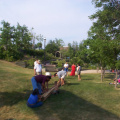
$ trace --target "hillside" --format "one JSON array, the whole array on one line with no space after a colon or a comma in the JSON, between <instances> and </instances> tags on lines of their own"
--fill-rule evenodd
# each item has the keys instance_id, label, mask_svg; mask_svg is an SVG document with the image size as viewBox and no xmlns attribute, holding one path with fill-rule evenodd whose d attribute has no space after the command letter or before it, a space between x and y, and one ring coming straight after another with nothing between
<instances>
[{"instance_id":1,"label":"hillside","mask_svg":"<svg viewBox=\"0 0 120 120\"><path fill-rule=\"evenodd\" d=\"M70 76L66 77L66 85L60 87L60 94L58 95L51 95L44 103L41 107L33 109L29 108L26 106L26 102L32 90L31 79L34 73L32 69L23 68L12 63L0 60L0 120L120 120L120 112L119 114L120 109L119 96L120 94L119 85L117 90L114 89L114 85L109 85L109 82L112 82L112 77L113 79L114 74L106 74L105 78L103 83L100 82L100 74L82 74L82 81L79 82L76 75L75 77ZM58 80L57 76L56 78L52 78L50 82L49 83L49 87L52 87L55 80Z\"/></svg>"}]
</instances>

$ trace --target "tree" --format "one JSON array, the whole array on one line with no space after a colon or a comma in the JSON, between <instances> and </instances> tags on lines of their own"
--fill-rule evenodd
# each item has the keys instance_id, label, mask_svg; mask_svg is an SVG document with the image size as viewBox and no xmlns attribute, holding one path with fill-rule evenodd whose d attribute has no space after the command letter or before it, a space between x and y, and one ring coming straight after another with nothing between
<instances>
[{"instance_id":1,"label":"tree","mask_svg":"<svg viewBox=\"0 0 120 120\"><path fill-rule=\"evenodd\" d=\"M59 47L55 42L55 41L50 40L50 41L45 48L45 51L49 53L52 53L55 57L55 52L58 51L59 51Z\"/></svg>"},{"instance_id":2,"label":"tree","mask_svg":"<svg viewBox=\"0 0 120 120\"><path fill-rule=\"evenodd\" d=\"M4 47L7 51L12 45L11 36L12 38L12 32L13 30L11 26L10 27L10 23L3 21L0 23L4 26L1 28L0 27L1 35L0 43L3 47L4 45Z\"/></svg>"},{"instance_id":3,"label":"tree","mask_svg":"<svg viewBox=\"0 0 120 120\"><path fill-rule=\"evenodd\" d=\"M50 40L46 47L45 46L45 51L49 53L51 53L55 56L56 51L59 51L61 46L63 46L63 42L64 43L62 39L56 39L54 40Z\"/></svg>"},{"instance_id":4,"label":"tree","mask_svg":"<svg viewBox=\"0 0 120 120\"><path fill-rule=\"evenodd\" d=\"M97 12L89 17L91 18L89 19L96 19L96 22L93 23L93 27L91 27L89 34L89 41L90 49L94 50L93 51L93 53L96 58L100 63L102 67L105 67L106 64L108 64L113 67L115 67L116 61L117 61L117 57L119 53L120 47L120 40L119 42L120 36L120 32L119 34L120 26L120 2L117 0L112 0L110 1L106 0L100 1L102 0L93 0L93 2L95 5L95 7L99 8ZM97 56L98 53L99 56ZM96 52L97 54L95 54Z\"/></svg>"},{"instance_id":5,"label":"tree","mask_svg":"<svg viewBox=\"0 0 120 120\"><path fill-rule=\"evenodd\" d=\"M15 36L15 40L13 41L16 43L14 43L16 47L17 50L28 49L32 48L31 47L31 42L30 44L31 40L31 36L29 36L29 32L28 28L24 25L22 26L18 23L16 28L14 32Z\"/></svg>"},{"instance_id":6,"label":"tree","mask_svg":"<svg viewBox=\"0 0 120 120\"><path fill-rule=\"evenodd\" d=\"M39 50L42 49L42 43L40 42L36 44L35 47L35 48L39 48Z\"/></svg>"},{"instance_id":7,"label":"tree","mask_svg":"<svg viewBox=\"0 0 120 120\"><path fill-rule=\"evenodd\" d=\"M0 29L1 33L1 37L0 42L1 46L4 48L3 53L4 59L5 59L10 61L18 59L23 56L23 53L20 51L24 50L32 48L31 47L31 42L30 44L31 38L28 33L29 32L27 27L25 25L21 26L20 26L18 22L17 27L11 26L10 27L10 23L3 21L0 23L3 25Z\"/></svg>"}]
</instances>

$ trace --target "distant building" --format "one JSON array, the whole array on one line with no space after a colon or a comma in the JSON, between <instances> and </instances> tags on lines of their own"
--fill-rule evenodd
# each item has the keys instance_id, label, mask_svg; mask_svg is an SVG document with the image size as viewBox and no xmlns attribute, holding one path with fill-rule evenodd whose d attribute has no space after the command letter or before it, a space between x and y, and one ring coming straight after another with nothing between
<instances>
[{"instance_id":1,"label":"distant building","mask_svg":"<svg viewBox=\"0 0 120 120\"><path fill-rule=\"evenodd\" d=\"M63 50L68 50L68 46L62 46L64 47L60 47L60 51Z\"/></svg>"},{"instance_id":2,"label":"distant building","mask_svg":"<svg viewBox=\"0 0 120 120\"><path fill-rule=\"evenodd\" d=\"M62 46L64 47L60 47L60 51L56 51L55 56L58 57L62 58L62 51L66 50L64 51L68 50L68 46Z\"/></svg>"}]
</instances>

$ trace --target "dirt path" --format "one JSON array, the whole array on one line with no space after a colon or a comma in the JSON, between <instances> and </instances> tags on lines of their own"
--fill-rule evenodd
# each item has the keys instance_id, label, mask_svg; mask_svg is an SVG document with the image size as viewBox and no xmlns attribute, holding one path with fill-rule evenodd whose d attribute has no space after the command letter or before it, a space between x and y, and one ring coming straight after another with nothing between
<instances>
[{"instance_id":1,"label":"dirt path","mask_svg":"<svg viewBox=\"0 0 120 120\"><path fill-rule=\"evenodd\" d=\"M98 70L84 70L80 72L83 73L101 73L101 70L96 71Z\"/></svg>"},{"instance_id":2,"label":"dirt path","mask_svg":"<svg viewBox=\"0 0 120 120\"><path fill-rule=\"evenodd\" d=\"M83 70L82 69L81 74L84 73L101 73L101 70L97 71L98 70ZM71 73L69 70L69 75ZM74 73L77 74L77 72Z\"/></svg>"}]
</instances>

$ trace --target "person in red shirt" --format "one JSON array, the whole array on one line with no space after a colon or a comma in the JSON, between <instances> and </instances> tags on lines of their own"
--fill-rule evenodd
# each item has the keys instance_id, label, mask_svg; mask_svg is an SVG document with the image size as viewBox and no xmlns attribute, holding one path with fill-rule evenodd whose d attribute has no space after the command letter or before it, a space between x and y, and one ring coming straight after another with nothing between
<instances>
[{"instance_id":1,"label":"person in red shirt","mask_svg":"<svg viewBox=\"0 0 120 120\"><path fill-rule=\"evenodd\" d=\"M46 75L41 75L33 76L31 80L33 88L33 90L38 89L39 90L39 94L42 94L44 92L42 91L47 91L48 89L48 82L49 82L51 78L51 74L48 72L46 72Z\"/></svg>"}]
</instances>

